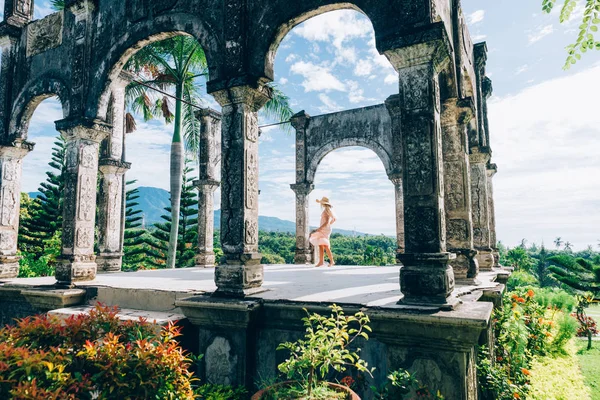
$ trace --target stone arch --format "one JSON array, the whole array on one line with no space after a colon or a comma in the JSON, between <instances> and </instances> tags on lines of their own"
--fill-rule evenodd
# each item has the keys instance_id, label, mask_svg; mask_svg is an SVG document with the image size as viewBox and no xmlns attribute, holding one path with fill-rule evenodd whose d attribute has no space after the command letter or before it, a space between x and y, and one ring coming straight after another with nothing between
<instances>
[{"instance_id":1,"label":"stone arch","mask_svg":"<svg viewBox=\"0 0 600 400\"><path fill-rule=\"evenodd\" d=\"M125 64L133 54L148 44L179 35L188 35L194 37L199 43L206 55L210 79L217 79L221 65L220 61L219 42L215 33L203 20L196 15L184 13L174 13L161 15L153 19L139 22L128 28L127 34L122 37L111 47L103 53L103 58L98 61L97 72L97 78L91 88L89 99L88 117L105 120L107 116L108 105L111 93Z\"/></svg>"},{"instance_id":2,"label":"stone arch","mask_svg":"<svg viewBox=\"0 0 600 400\"><path fill-rule=\"evenodd\" d=\"M342 10L353 10L361 13L367 16L358 6L350 2L333 2L330 4L321 4L310 7L303 4L303 9L299 10L296 15L289 14L289 19L285 20L275 27L276 29L269 35L269 41L262 44L267 47L266 52L255 52L256 56L260 56L260 54L265 54L264 61L264 75L270 78L274 78L274 64L277 51L281 42L294 27L314 17L331 11Z\"/></svg>"},{"instance_id":3,"label":"stone arch","mask_svg":"<svg viewBox=\"0 0 600 400\"><path fill-rule=\"evenodd\" d=\"M10 138L26 140L29 123L33 114L40 103L46 99L54 96L58 97L62 105L64 118L68 117L70 98L70 89L62 78L58 74L52 73L48 73L27 83L22 91L18 95L13 107L9 127Z\"/></svg>"},{"instance_id":4,"label":"stone arch","mask_svg":"<svg viewBox=\"0 0 600 400\"><path fill-rule=\"evenodd\" d=\"M355 138L353 139L337 139L325 144L317 151L313 155L307 166L307 181L313 183L314 179L319 166L322 161L326 156L335 151L347 147L361 147L366 148L374 152L378 156L384 167L388 178L393 172L393 168L391 155L388 152L382 145L372 140L360 138Z\"/></svg>"}]
</instances>

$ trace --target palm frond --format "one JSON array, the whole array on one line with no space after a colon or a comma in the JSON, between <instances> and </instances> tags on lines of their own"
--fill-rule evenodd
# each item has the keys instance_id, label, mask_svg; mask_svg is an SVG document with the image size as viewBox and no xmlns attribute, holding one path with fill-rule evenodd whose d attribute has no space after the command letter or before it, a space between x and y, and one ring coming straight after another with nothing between
<instances>
[{"instance_id":1,"label":"palm frond","mask_svg":"<svg viewBox=\"0 0 600 400\"><path fill-rule=\"evenodd\" d=\"M128 134L133 132L137 130L137 125L135 119L132 114L128 112L125 116L125 125L126 133Z\"/></svg>"},{"instance_id":2,"label":"palm frond","mask_svg":"<svg viewBox=\"0 0 600 400\"><path fill-rule=\"evenodd\" d=\"M290 105L290 100L288 96L275 85L271 84L270 86L272 90L272 97L265 105L262 109L263 115L267 118L275 120L279 122L288 122L294 113ZM291 127L290 123L282 125L282 129L283 129L289 132Z\"/></svg>"}]
</instances>

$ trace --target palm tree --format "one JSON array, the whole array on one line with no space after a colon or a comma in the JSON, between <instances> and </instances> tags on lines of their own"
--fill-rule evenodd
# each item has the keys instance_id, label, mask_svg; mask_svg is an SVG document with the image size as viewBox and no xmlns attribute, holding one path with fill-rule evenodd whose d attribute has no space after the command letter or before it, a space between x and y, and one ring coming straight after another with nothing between
<instances>
[{"instance_id":1,"label":"palm tree","mask_svg":"<svg viewBox=\"0 0 600 400\"><path fill-rule=\"evenodd\" d=\"M554 241L554 243L557 249L558 249L562 246L563 242L561 237L557 237Z\"/></svg>"},{"instance_id":2,"label":"palm tree","mask_svg":"<svg viewBox=\"0 0 600 400\"><path fill-rule=\"evenodd\" d=\"M572 243L571 243L568 241L564 243L564 250L568 252L572 252Z\"/></svg>"}]
</instances>

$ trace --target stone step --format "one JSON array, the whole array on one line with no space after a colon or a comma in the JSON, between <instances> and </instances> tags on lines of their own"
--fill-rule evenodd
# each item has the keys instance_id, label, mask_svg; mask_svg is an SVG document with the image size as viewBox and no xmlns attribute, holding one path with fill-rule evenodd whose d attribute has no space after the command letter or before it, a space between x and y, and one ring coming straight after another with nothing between
<instances>
[{"instance_id":1,"label":"stone step","mask_svg":"<svg viewBox=\"0 0 600 400\"><path fill-rule=\"evenodd\" d=\"M175 301L201 293L203 292L185 291L173 291L139 288L117 288L101 286L95 287L87 287L87 304L93 306L99 303L109 306L116 306L123 309L143 310L149 312L182 313L175 305Z\"/></svg>"},{"instance_id":2,"label":"stone step","mask_svg":"<svg viewBox=\"0 0 600 400\"><path fill-rule=\"evenodd\" d=\"M177 313L169 312L151 311L120 308L117 314L117 319L124 321L130 320L137 321L141 318L143 318L149 323L159 327L166 326L170 322L174 323L186 319L184 315ZM79 306L56 309L48 312L49 315L53 315L65 320L70 317L88 313L95 308L91 305L82 305L84 306Z\"/></svg>"}]
</instances>

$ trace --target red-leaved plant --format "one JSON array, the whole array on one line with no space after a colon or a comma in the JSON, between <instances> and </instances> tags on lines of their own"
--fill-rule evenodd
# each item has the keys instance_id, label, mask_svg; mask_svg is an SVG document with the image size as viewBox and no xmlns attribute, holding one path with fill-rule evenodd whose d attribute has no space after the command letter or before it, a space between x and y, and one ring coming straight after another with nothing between
<instances>
[{"instance_id":1,"label":"red-leaved plant","mask_svg":"<svg viewBox=\"0 0 600 400\"><path fill-rule=\"evenodd\" d=\"M183 352L175 338L180 335L180 328L171 324L158 333L145 320L133 321L121 321L116 317L117 309L100 305L89 313L70 317L66 321L55 317L43 315L18 320L15 326L8 326L0 330L0 399L54 400L113 399L194 399L192 387L193 375L190 371L191 359Z\"/></svg>"}]
</instances>

